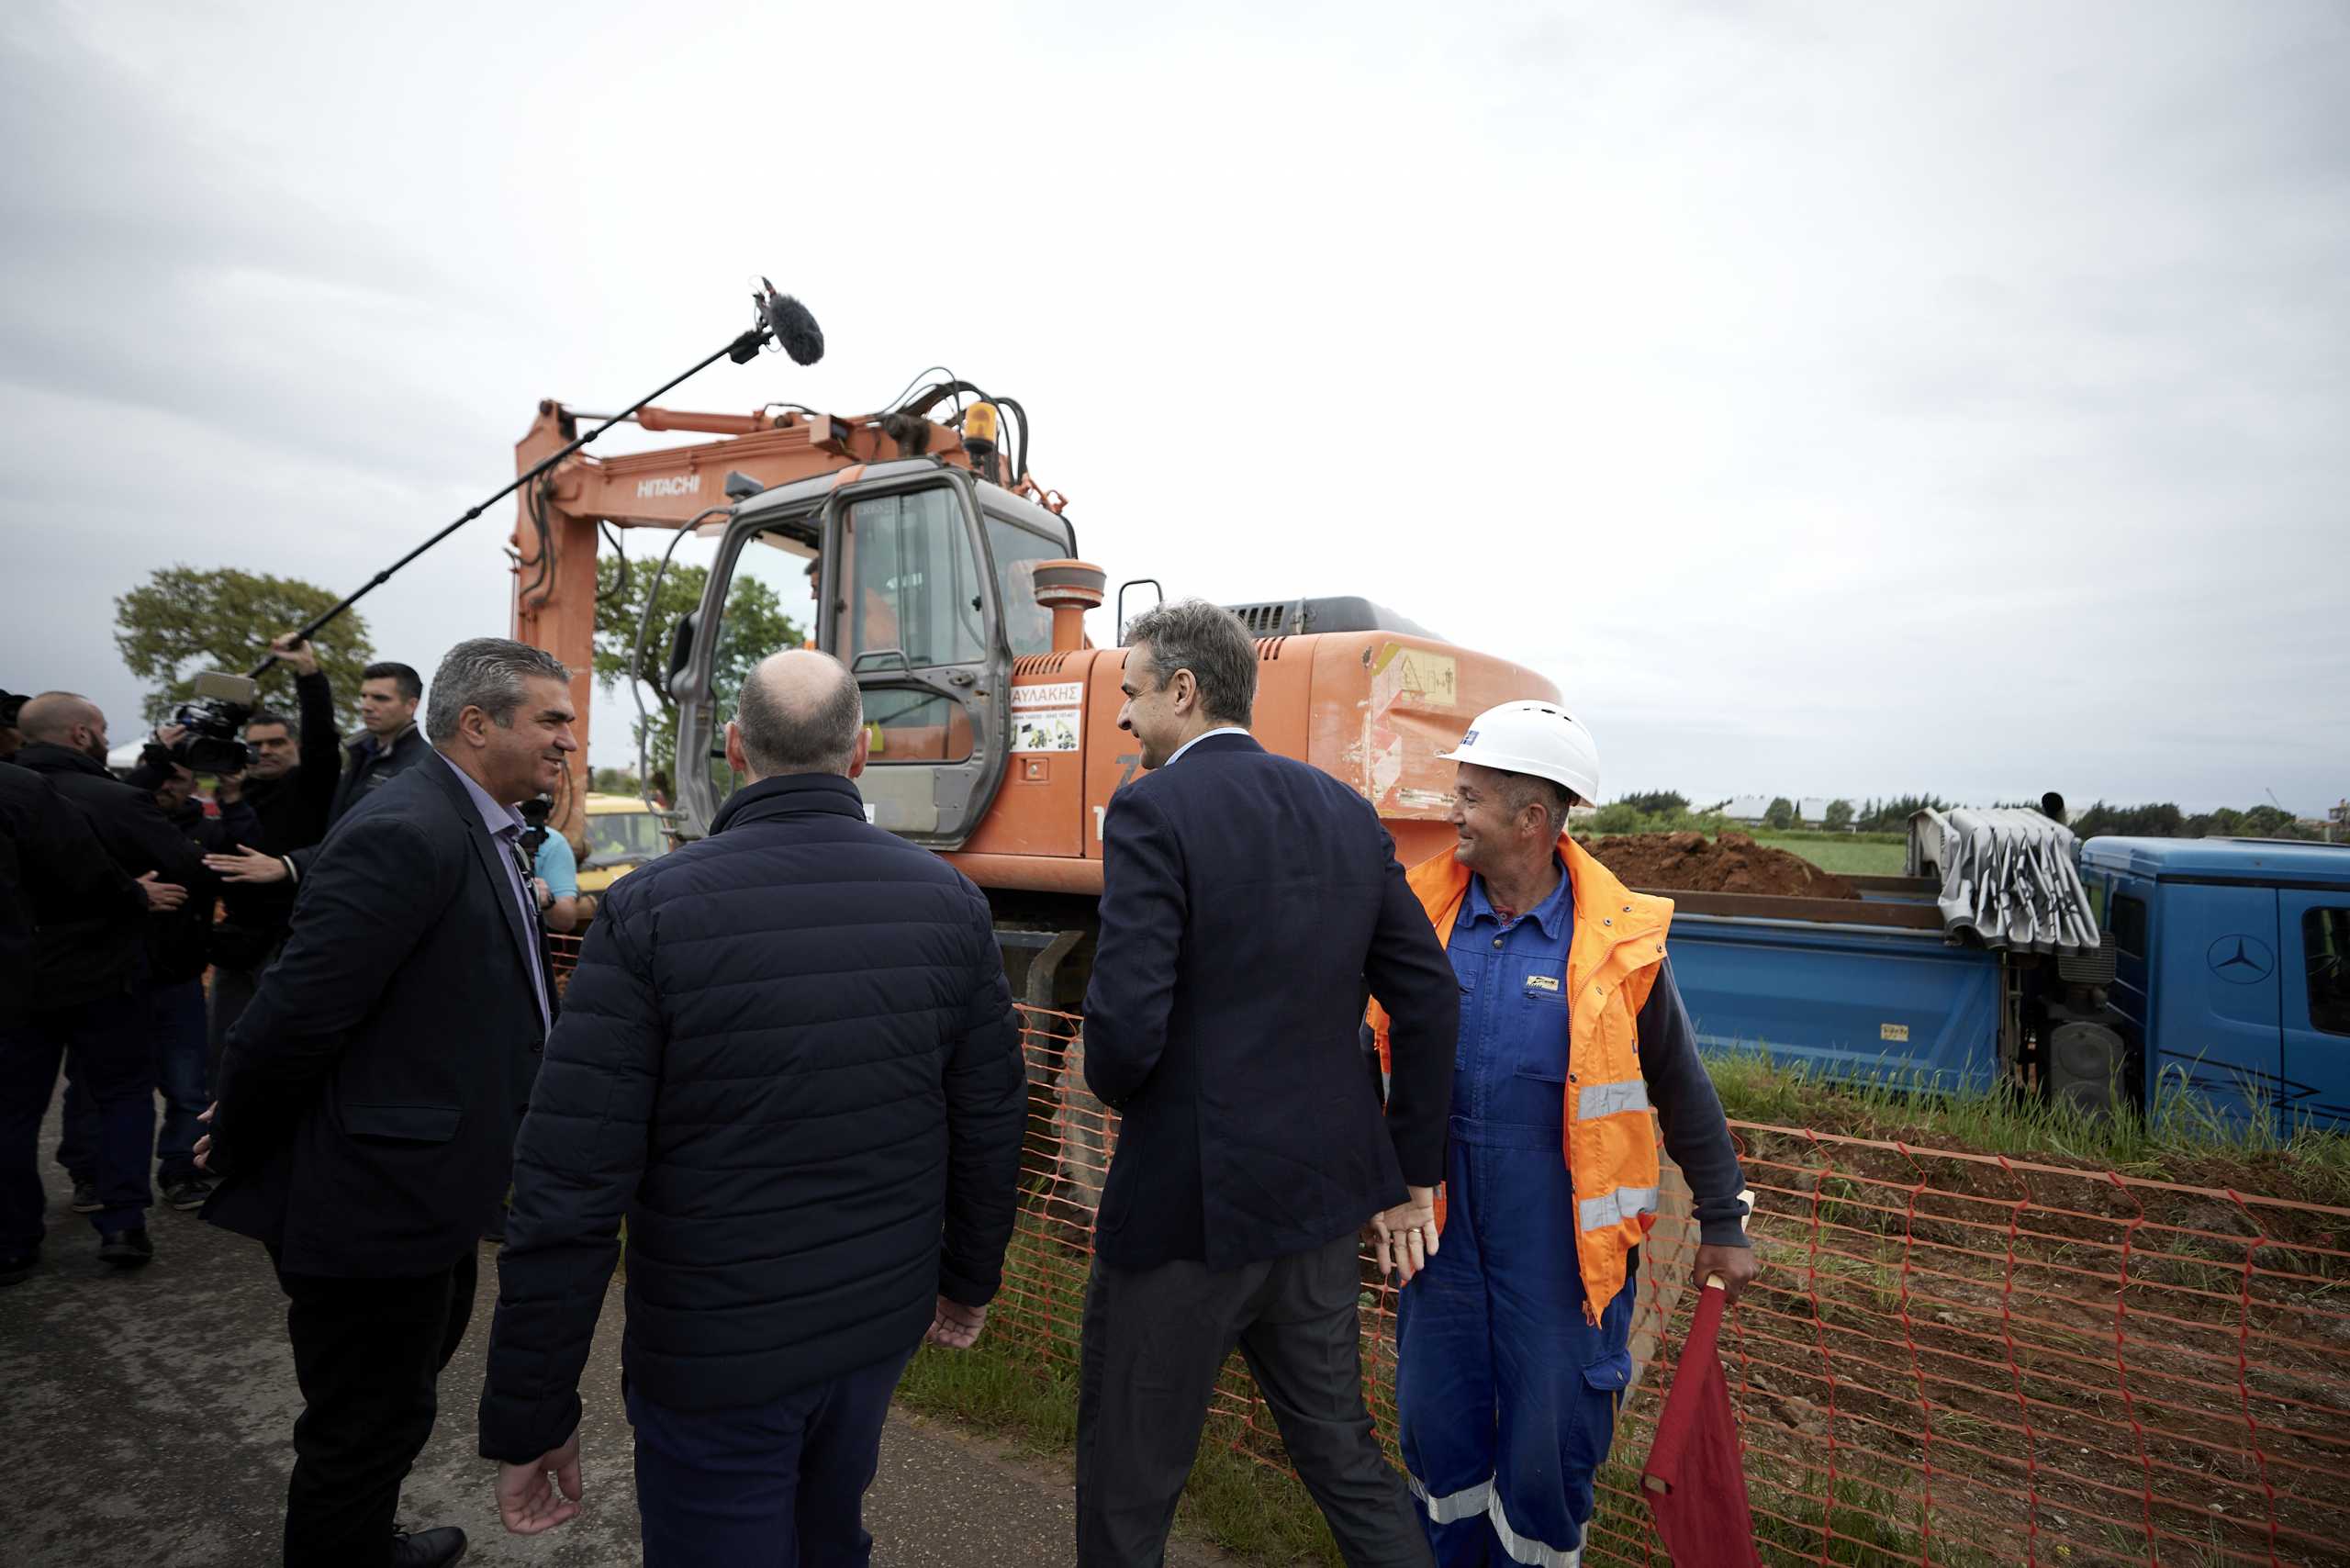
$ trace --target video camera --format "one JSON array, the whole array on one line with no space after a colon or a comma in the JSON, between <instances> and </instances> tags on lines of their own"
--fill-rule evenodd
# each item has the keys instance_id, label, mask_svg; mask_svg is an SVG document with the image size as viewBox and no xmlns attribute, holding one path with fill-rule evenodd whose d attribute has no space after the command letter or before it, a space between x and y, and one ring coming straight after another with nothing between
<instances>
[{"instance_id":1,"label":"video camera","mask_svg":"<svg viewBox=\"0 0 2350 1568\"><path fill-rule=\"evenodd\" d=\"M196 774L241 773L256 756L241 732L258 706L258 687L252 678L207 670L196 678L194 697L176 710L171 722L186 731L169 747L173 760Z\"/></svg>"}]
</instances>

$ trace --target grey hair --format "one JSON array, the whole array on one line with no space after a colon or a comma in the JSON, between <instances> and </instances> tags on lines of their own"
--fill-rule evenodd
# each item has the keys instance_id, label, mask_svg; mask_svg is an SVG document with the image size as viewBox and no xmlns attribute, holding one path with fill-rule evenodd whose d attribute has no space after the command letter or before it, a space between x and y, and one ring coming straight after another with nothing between
<instances>
[{"instance_id":1,"label":"grey hair","mask_svg":"<svg viewBox=\"0 0 2350 1568\"><path fill-rule=\"evenodd\" d=\"M1547 778L1525 773L1503 772L1498 790L1504 803L1513 815L1529 804L1539 804L1544 811L1554 834L1565 832L1569 809L1580 800L1572 791Z\"/></svg>"},{"instance_id":2,"label":"grey hair","mask_svg":"<svg viewBox=\"0 0 2350 1568\"><path fill-rule=\"evenodd\" d=\"M1254 643L1236 614L1194 598L1169 602L1147 611L1130 623L1125 635L1128 644L1147 644L1150 655L1147 662L1157 684L1163 688L1179 670L1190 669L1198 684L1206 717L1217 722L1246 726L1251 722L1259 662Z\"/></svg>"},{"instance_id":3,"label":"grey hair","mask_svg":"<svg viewBox=\"0 0 2350 1568\"><path fill-rule=\"evenodd\" d=\"M831 683L820 691L809 691L804 682L788 683L767 677L765 660L744 679L738 697L734 722L745 758L758 778L825 773L846 775L855 757L857 739L864 722L859 685L845 666L830 655L808 650L795 650L785 655L796 663L819 659L831 667Z\"/></svg>"},{"instance_id":4,"label":"grey hair","mask_svg":"<svg viewBox=\"0 0 2350 1568\"><path fill-rule=\"evenodd\" d=\"M568 684L572 676L566 666L545 651L509 639L483 637L466 640L452 647L441 661L431 684L425 725L427 739L438 747L454 738L462 712L468 707L479 708L502 727L511 727L515 712L525 700L525 681L541 677Z\"/></svg>"}]
</instances>

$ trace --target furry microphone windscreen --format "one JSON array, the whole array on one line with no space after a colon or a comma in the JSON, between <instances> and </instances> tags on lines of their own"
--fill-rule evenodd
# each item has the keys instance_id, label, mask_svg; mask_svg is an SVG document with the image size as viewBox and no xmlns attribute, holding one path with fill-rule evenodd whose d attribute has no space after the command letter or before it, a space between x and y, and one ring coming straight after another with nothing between
<instances>
[{"instance_id":1,"label":"furry microphone windscreen","mask_svg":"<svg viewBox=\"0 0 2350 1568\"><path fill-rule=\"evenodd\" d=\"M822 331L811 312L793 297L777 294L769 283L762 307L765 322L789 357L800 365L811 365L822 359L824 350Z\"/></svg>"}]
</instances>

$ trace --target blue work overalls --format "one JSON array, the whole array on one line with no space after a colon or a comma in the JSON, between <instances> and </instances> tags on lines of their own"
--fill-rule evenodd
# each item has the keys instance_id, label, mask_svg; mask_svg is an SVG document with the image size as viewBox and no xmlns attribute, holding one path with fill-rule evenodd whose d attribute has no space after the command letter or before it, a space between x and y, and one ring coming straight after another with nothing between
<instances>
[{"instance_id":1,"label":"blue work overalls","mask_svg":"<svg viewBox=\"0 0 2350 1568\"><path fill-rule=\"evenodd\" d=\"M1628 1338L1638 1253L1628 1260L1626 1283L1595 1327L1584 1317L1571 1182L1563 1150L1564 1097L1570 1050L1567 957L1573 924L1572 890L1562 869L1559 886L1540 906L1505 926L1487 899L1483 878L1472 878L1448 946L1461 1001L1443 1230L1438 1254L1401 1295L1398 1399L1402 1455L1441 1568L1514 1562L1574 1568L1594 1505L1594 1474L1611 1446L1617 1401L1629 1378Z\"/></svg>"}]
</instances>

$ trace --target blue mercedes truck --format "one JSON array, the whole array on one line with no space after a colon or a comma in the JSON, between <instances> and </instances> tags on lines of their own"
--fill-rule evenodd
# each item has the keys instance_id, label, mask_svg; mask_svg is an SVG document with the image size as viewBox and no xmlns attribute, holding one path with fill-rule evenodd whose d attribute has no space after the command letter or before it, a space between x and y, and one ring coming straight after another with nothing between
<instances>
[{"instance_id":1,"label":"blue mercedes truck","mask_svg":"<svg viewBox=\"0 0 2350 1568\"><path fill-rule=\"evenodd\" d=\"M2145 1105L2166 1085L2190 1089L2225 1116L2267 1116L2284 1131L2301 1126L2350 1130L2350 846L2257 840L2098 837L2066 849L2094 924L2094 942L2005 943L1954 917L1950 874L1852 879L1859 900L1787 899L1658 890L1676 901L1671 941L1674 969L1706 1050L1760 1052L1825 1075L1944 1092L1982 1091L2005 1079L2095 1108L2125 1100Z\"/></svg>"}]
</instances>

